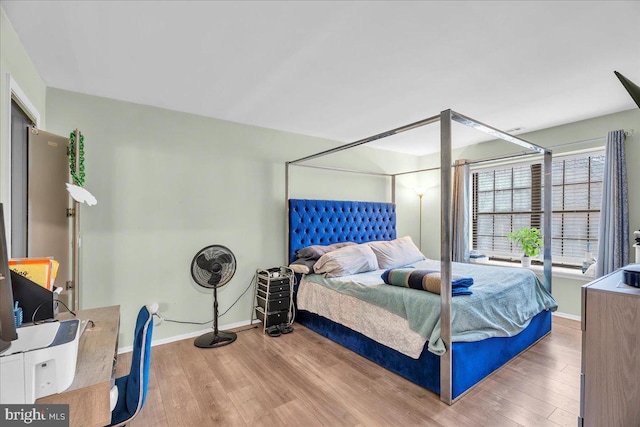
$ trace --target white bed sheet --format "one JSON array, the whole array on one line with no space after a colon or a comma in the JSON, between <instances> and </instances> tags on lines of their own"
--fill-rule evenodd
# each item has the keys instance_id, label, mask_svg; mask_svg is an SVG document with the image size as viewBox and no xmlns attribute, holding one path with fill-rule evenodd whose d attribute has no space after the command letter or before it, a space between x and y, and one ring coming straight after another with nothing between
<instances>
[{"instance_id":1,"label":"white bed sheet","mask_svg":"<svg viewBox=\"0 0 640 427\"><path fill-rule=\"evenodd\" d=\"M407 320L378 306L359 299L355 297L337 292L315 283L307 280L303 277L300 282L297 295L297 305L299 310L304 310L324 317L360 333L377 342L415 359L419 358L427 341L424 337L410 329L409 324ZM379 285L379 279L372 278L371 285ZM362 284L367 284L365 280Z\"/></svg>"}]
</instances>

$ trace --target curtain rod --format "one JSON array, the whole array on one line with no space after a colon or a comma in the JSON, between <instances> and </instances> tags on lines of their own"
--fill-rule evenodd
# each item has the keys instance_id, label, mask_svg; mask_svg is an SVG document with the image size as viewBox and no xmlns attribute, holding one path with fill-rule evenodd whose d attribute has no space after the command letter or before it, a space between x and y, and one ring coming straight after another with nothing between
<instances>
[{"instance_id":1,"label":"curtain rod","mask_svg":"<svg viewBox=\"0 0 640 427\"><path fill-rule=\"evenodd\" d=\"M522 157L538 156L542 156L542 153L528 153L516 153L509 155L501 156L497 157L466 161L459 166L466 164L471 165L490 162L510 159ZM451 165L454 166L456 165Z\"/></svg>"},{"instance_id":2,"label":"curtain rod","mask_svg":"<svg viewBox=\"0 0 640 427\"><path fill-rule=\"evenodd\" d=\"M551 148L561 147L571 145L584 143L593 142L601 140L606 140L606 135L602 136L590 138L582 140L569 142L561 144L555 145ZM635 129L630 129L629 131L625 131L624 133L625 137L628 137L634 135L635 131Z\"/></svg>"},{"instance_id":3,"label":"curtain rod","mask_svg":"<svg viewBox=\"0 0 640 427\"><path fill-rule=\"evenodd\" d=\"M535 153L517 153L498 157L486 158L475 160L468 160L466 159L462 162L458 164L455 163L450 165L452 168L467 165L472 165L482 163L502 160L522 157L537 156L542 156L542 153L533 152ZM439 165L438 167L434 167L404 172L393 174L394 176L398 176L437 170L441 169Z\"/></svg>"}]
</instances>

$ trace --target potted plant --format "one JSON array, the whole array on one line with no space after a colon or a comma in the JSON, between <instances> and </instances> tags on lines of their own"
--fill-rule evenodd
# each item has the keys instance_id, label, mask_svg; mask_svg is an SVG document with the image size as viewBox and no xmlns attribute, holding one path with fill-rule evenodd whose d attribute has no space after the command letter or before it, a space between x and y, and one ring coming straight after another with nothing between
<instances>
[{"instance_id":1,"label":"potted plant","mask_svg":"<svg viewBox=\"0 0 640 427\"><path fill-rule=\"evenodd\" d=\"M526 227L509 233L507 237L512 241L520 245L524 253L521 259L521 265L528 268L531 264L531 257L534 257L538 255L542 246L543 242L541 235L540 229Z\"/></svg>"}]
</instances>

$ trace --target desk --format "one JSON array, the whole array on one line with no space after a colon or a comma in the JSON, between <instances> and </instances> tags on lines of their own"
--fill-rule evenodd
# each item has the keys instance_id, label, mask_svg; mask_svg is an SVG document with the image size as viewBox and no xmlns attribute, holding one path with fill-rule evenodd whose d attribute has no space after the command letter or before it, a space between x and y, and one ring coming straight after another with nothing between
<instances>
[{"instance_id":1,"label":"desk","mask_svg":"<svg viewBox=\"0 0 640 427\"><path fill-rule=\"evenodd\" d=\"M70 426L86 427L101 426L106 426L110 424L111 418L109 393L111 388L117 351L120 311L119 306L108 307L76 311L77 319L92 319L96 325L92 328L89 324L80 339L75 377L71 386L63 392L38 399L36 404L69 404L69 410ZM69 313L63 313L58 316L58 320L66 320L74 317Z\"/></svg>"}]
</instances>

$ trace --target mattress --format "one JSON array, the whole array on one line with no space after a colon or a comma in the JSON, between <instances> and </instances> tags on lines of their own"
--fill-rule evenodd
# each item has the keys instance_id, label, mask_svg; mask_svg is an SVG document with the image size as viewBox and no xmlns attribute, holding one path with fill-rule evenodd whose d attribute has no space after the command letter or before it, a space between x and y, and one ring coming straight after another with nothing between
<instances>
[{"instance_id":1,"label":"mattress","mask_svg":"<svg viewBox=\"0 0 640 427\"><path fill-rule=\"evenodd\" d=\"M302 277L296 294L298 310L304 310L324 317L360 333L379 343L417 360L424 349L427 339L409 328L408 320L383 308L352 296L338 292L308 280Z\"/></svg>"},{"instance_id":2,"label":"mattress","mask_svg":"<svg viewBox=\"0 0 640 427\"><path fill-rule=\"evenodd\" d=\"M415 333L428 343L428 350L437 355L445 354L445 347L440 335L440 296L429 292L387 285L382 282L381 276L383 269L370 272L330 279L317 275L306 275L301 281L297 297L298 309L312 312L344 325L400 352L414 358L418 342ZM532 271L526 269L457 263L452 263L452 275L474 278L473 295L452 297L452 342L471 342L493 337L508 337L516 335L527 327L534 316L545 310L555 311L558 305ZM440 261L426 260L413 264L417 269L440 270ZM403 333L406 337L400 338Z\"/></svg>"}]
</instances>

